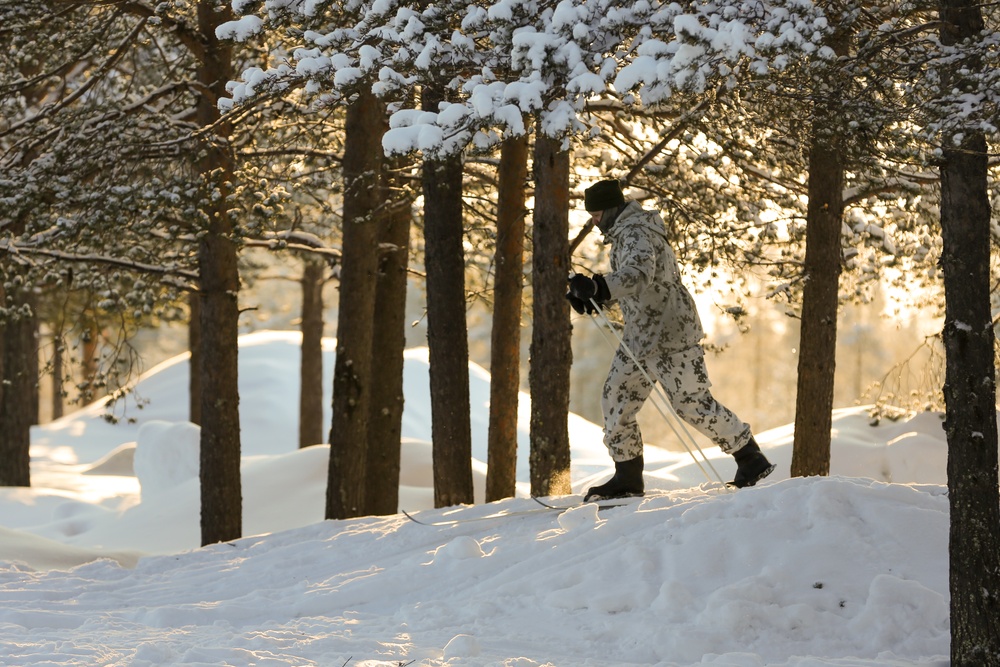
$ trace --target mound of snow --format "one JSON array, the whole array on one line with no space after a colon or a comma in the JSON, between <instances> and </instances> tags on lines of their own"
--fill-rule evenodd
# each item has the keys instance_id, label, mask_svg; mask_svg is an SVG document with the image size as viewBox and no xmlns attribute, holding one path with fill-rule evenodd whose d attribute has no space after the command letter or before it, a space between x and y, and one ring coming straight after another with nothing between
<instances>
[{"instance_id":1,"label":"mound of snow","mask_svg":"<svg viewBox=\"0 0 1000 667\"><path fill-rule=\"evenodd\" d=\"M421 526L398 516L326 522L177 555L143 558L132 571L103 560L65 572L25 575L24 569L0 568L0 651L13 664L94 664L128 664L138 667L166 664L366 665L415 664L442 667L585 665L617 667L719 665L898 667L941 667L949 650L948 569L948 502L944 487L904 485L834 477L794 479L734 492L712 485L671 492L655 492L633 504L597 512L571 512L569 521L550 511L440 527ZM422 518L478 516L500 510L517 512L538 506L526 498L489 505L423 512Z\"/></svg>"},{"instance_id":2,"label":"mound of snow","mask_svg":"<svg viewBox=\"0 0 1000 667\"><path fill-rule=\"evenodd\" d=\"M139 482L143 500L147 500L156 495L169 490L185 482L199 477L200 463L200 429L195 425L188 422L173 423L155 420L143 424L140 428L133 459L134 473Z\"/></svg>"},{"instance_id":3,"label":"mound of snow","mask_svg":"<svg viewBox=\"0 0 1000 667\"><path fill-rule=\"evenodd\" d=\"M75 464L96 462L124 443L140 442L140 431L149 423L187 424L189 355L185 353L156 366L138 379L131 394L114 405L102 400L53 422L32 428L32 457L44 467L48 462ZM267 332L245 335L240 338L239 369L241 448L244 457L292 452L298 447L298 423L299 377L301 334L297 332ZM423 441L428 452L431 435L428 349L416 348L405 351L403 436L405 449ZM605 472L609 462L599 427L573 414L570 425L574 480ZM484 472L488 447L489 375L479 365L469 364L473 459L481 477ZM517 478L524 486L529 480L528 465L530 398L522 392L519 397L518 457ZM329 424L336 342L330 338L323 341L324 393L324 423ZM476 485L482 501L485 486L482 480ZM120 420L112 425L106 417L110 412ZM419 460L429 465L429 458L404 457L412 461Z\"/></svg>"},{"instance_id":4,"label":"mound of snow","mask_svg":"<svg viewBox=\"0 0 1000 667\"><path fill-rule=\"evenodd\" d=\"M141 410L125 405L132 418L112 426L103 417L107 406L91 406L33 431L33 478L39 490L17 496L19 506L32 505L32 518L2 524L84 548L166 553L195 548L199 545L198 428L179 417L187 408L187 357L183 355L158 366L140 379L134 393L148 401ZM322 520L325 502L328 449L324 445L297 450L298 367L300 335L294 332L267 332L241 337L240 358L241 414L250 423L240 431L244 447L243 478L244 534L277 532ZM838 410L834 415L833 475L944 485L946 449L940 415L928 413L871 427L866 407ZM404 375L406 396L401 460L400 507L411 512L431 508L434 503L427 349L407 350ZM734 470L732 458L707 445L702 450L710 466L696 464L690 455L646 447L646 488L652 492L682 490L706 483L705 472L728 481ZM571 415L572 485L577 494L609 475L611 462L601 442L600 427ZM482 368L470 364L473 438L473 473L476 502L484 501L488 423L489 376ZM792 428L785 427L756 435L759 442L779 468L768 481L787 479L791 458ZM518 463L519 495L528 496L528 437L531 403L521 394ZM332 385L334 341L324 341L327 387ZM83 493L88 511L65 512ZM135 476L124 475L120 469L131 455ZM562 521L588 523L586 516L569 514ZM97 519L109 512L118 518L111 526ZM176 531L163 531L163 525L182 526ZM52 496L57 491L66 492L69 498Z\"/></svg>"}]
</instances>

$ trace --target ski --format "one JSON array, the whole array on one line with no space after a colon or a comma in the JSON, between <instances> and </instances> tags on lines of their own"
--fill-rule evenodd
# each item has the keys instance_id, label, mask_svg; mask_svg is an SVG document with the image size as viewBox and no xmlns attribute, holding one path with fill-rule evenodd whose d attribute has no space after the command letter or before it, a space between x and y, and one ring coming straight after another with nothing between
<instances>
[{"instance_id":1,"label":"ski","mask_svg":"<svg viewBox=\"0 0 1000 667\"><path fill-rule=\"evenodd\" d=\"M524 510L495 512L484 516L432 521L423 520L404 510L400 511L406 518L415 523L426 526L448 526L522 516L547 513L560 513L587 505L596 504L599 512L604 510L627 505L641 497L585 502L581 501L570 505L552 505L545 502L536 497L532 496L532 500L538 503L539 507Z\"/></svg>"},{"instance_id":2,"label":"ski","mask_svg":"<svg viewBox=\"0 0 1000 667\"><path fill-rule=\"evenodd\" d=\"M624 506L643 498L640 494L639 496L628 496L616 498L607 498L599 497L589 501L579 501L571 505L566 506L552 505L535 496L531 496L532 499L543 507L551 509L569 509L597 503L599 509Z\"/></svg>"},{"instance_id":3,"label":"ski","mask_svg":"<svg viewBox=\"0 0 1000 667\"><path fill-rule=\"evenodd\" d=\"M401 513L410 520L418 524L426 526L447 526L521 516L545 513L555 511L563 511L570 508L551 508L539 507L526 510L498 512L478 517L472 517L432 521L426 521L418 518L405 510L401 510Z\"/></svg>"}]
</instances>

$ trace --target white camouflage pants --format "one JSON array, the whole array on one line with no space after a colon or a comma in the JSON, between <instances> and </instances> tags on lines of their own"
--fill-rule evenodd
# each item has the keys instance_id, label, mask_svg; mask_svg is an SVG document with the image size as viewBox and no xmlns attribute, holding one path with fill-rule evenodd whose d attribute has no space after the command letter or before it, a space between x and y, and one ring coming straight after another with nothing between
<instances>
[{"instance_id":1,"label":"white camouflage pants","mask_svg":"<svg viewBox=\"0 0 1000 667\"><path fill-rule=\"evenodd\" d=\"M698 345L676 353L658 358L646 369L649 376L663 387L675 412L682 419L710 439L725 452L731 454L744 446L751 437L751 428L712 396L702 348ZM636 415L652 391L652 387L626 352L620 346L614 358L603 389L602 404L604 415L604 441L614 461L619 462L635 458L643 453L643 443Z\"/></svg>"}]
</instances>

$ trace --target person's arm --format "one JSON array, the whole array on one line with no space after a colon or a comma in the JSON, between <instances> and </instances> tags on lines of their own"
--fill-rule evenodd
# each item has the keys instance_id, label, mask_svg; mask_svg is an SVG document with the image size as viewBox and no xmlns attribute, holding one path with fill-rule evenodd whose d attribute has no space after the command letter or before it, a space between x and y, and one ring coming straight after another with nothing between
<instances>
[{"instance_id":1,"label":"person's arm","mask_svg":"<svg viewBox=\"0 0 1000 667\"><path fill-rule=\"evenodd\" d=\"M623 297L636 295L645 289L654 278L658 253L651 232L640 227L636 227L624 231L614 242L620 245L621 253L617 271L604 275L612 300L617 300Z\"/></svg>"}]
</instances>

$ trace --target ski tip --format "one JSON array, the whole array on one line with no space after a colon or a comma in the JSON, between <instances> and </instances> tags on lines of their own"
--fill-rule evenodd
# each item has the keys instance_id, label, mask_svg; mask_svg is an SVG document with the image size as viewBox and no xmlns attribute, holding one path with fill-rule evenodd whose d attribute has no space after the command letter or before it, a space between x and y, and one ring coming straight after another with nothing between
<instances>
[{"instance_id":1,"label":"ski tip","mask_svg":"<svg viewBox=\"0 0 1000 667\"><path fill-rule=\"evenodd\" d=\"M421 525L430 526L434 524L428 522L422 521L411 514L404 509L401 508L400 511L406 518L413 522Z\"/></svg>"}]
</instances>

